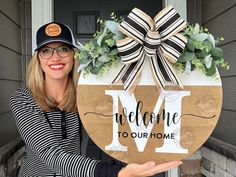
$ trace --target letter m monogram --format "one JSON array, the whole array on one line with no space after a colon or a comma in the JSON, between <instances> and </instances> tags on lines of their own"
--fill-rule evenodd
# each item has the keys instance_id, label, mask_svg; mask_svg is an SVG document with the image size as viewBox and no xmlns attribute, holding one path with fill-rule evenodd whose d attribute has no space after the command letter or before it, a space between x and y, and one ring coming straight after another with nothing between
<instances>
[{"instance_id":1,"label":"letter m monogram","mask_svg":"<svg viewBox=\"0 0 236 177\"><path fill-rule=\"evenodd\" d=\"M106 90L104 94L112 96L113 100L113 138L111 144L105 146L105 150L120 151L127 151L128 147L124 145L120 144L118 134L118 123L116 120L116 113L118 113L119 100L120 98L121 105L127 109L127 114L136 110L137 102L134 93L130 94L122 90ZM158 98L155 106L153 112L156 116L158 114L163 103L165 100L165 108L166 112L169 112L172 118L174 112L178 114L176 115L181 116L182 98L190 95L190 91L162 91ZM179 120L177 124L172 123L171 125L167 126L167 119L164 120L164 134L175 133L175 139L164 139L163 146L155 148L155 152L170 153L188 153L188 149L183 148L180 143L181 137L180 139L181 127L181 120L178 116L177 120ZM149 137L155 123L155 121L149 122L147 126L142 123L139 127L134 123L128 121L131 132L135 132L137 133L141 132L143 133L147 133L148 137ZM139 152L143 152L147 144L148 138L140 138L136 137L134 140L136 145ZM167 95L178 95L174 100L168 101L166 100ZM138 116L138 121L141 122L142 118L140 114Z\"/></svg>"}]
</instances>

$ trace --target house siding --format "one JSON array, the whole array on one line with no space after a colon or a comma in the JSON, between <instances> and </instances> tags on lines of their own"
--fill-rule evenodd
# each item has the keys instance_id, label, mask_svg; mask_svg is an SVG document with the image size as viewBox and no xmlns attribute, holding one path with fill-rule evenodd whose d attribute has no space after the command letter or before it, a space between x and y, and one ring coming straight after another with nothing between
<instances>
[{"instance_id":1,"label":"house siding","mask_svg":"<svg viewBox=\"0 0 236 177\"><path fill-rule=\"evenodd\" d=\"M236 15L236 0L224 0L226 1L218 0L208 0L206 1L202 0L201 4L201 21L202 25L208 28L211 33L215 36L224 36L224 41L218 45L223 48L225 53L225 58L230 64L232 68L228 71L224 70L220 70L222 80L223 92L223 102L221 116L215 130L212 135L214 137L221 140L236 146L236 141L235 137L236 131L235 119L236 115L236 71L234 66L236 65L235 55L236 53L236 23L233 22Z\"/></svg>"},{"instance_id":2,"label":"house siding","mask_svg":"<svg viewBox=\"0 0 236 177\"><path fill-rule=\"evenodd\" d=\"M236 4L235 0L187 0L188 20L190 24L198 23L209 29L209 32L216 36L221 36L226 39L221 44L217 45L223 49L225 58L231 64L231 70L228 71L219 69L221 75L223 90L223 100L221 116L217 125L214 131L207 141L199 150L199 159L193 159L191 156L190 159L185 159L184 163L181 167L181 176L203 177L236 177L236 173L235 169L236 165L236 140L234 137L236 133L236 118L236 88L236 72L235 68L236 64L234 57L236 53L236 26L233 22L236 12Z\"/></svg>"},{"instance_id":3,"label":"house siding","mask_svg":"<svg viewBox=\"0 0 236 177\"><path fill-rule=\"evenodd\" d=\"M22 82L22 56L21 33L21 27L20 10L21 10L19 1L11 0L6 1L0 0L0 32L1 36L0 41L0 101L1 99L0 106L0 147L17 137L17 133L13 118L9 106L8 99L10 95L16 88L21 86Z\"/></svg>"},{"instance_id":4,"label":"house siding","mask_svg":"<svg viewBox=\"0 0 236 177\"><path fill-rule=\"evenodd\" d=\"M13 91L25 84L25 76L26 64L29 59L31 55L31 1L8 0L9 1L0 0L0 35L1 33L0 42L0 106L0 147L6 144L18 136L17 130L15 124L9 105L9 97Z\"/></svg>"},{"instance_id":5,"label":"house siding","mask_svg":"<svg viewBox=\"0 0 236 177\"><path fill-rule=\"evenodd\" d=\"M0 177L13 177L17 176L18 169L21 163L24 154L24 150L23 143L18 133L13 116L10 109L9 104L9 98L12 93L17 88L25 85L25 73L28 61L31 56L31 0L0 0L0 35L1 33L0 42Z\"/></svg>"},{"instance_id":6,"label":"house siding","mask_svg":"<svg viewBox=\"0 0 236 177\"><path fill-rule=\"evenodd\" d=\"M218 46L224 50L224 54L225 58L229 63L231 67L230 71L219 69L221 75L223 90L223 100L221 116L215 129L212 136L220 140L224 141L233 145L236 145L236 140L234 137L236 133L235 119L236 115L236 69L235 71L236 63L235 57L236 55L236 23L233 22L236 15L236 0L188 0L188 18L190 23L194 23L198 22L203 26L209 29L209 32L216 36L220 37L224 37L224 41L221 42Z\"/></svg>"}]
</instances>

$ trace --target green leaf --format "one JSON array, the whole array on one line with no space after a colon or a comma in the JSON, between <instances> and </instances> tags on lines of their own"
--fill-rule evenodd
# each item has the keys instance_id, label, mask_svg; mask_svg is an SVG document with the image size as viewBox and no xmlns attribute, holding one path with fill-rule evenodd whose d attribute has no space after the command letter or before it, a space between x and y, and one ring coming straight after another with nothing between
<instances>
[{"instance_id":1,"label":"green leaf","mask_svg":"<svg viewBox=\"0 0 236 177\"><path fill-rule=\"evenodd\" d=\"M109 39L105 40L105 42L109 47L113 47L116 43L114 39L112 38L113 39Z\"/></svg>"},{"instance_id":2,"label":"green leaf","mask_svg":"<svg viewBox=\"0 0 236 177\"><path fill-rule=\"evenodd\" d=\"M105 63L98 60L96 61L95 62L95 67L99 68Z\"/></svg>"},{"instance_id":3,"label":"green leaf","mask_svg":"<svg viewBox=\"0 0 236 177\"><path fill-rule=\"evenodd\" d=\"M103 46L104 50L106 54L110 52L110 48L107 46Z\"/></svg>"},{"instance_id":4,"label":"green leaf","mask_svg":"<svg viewBox=\"0 0 236 177\"><path fill-rule=\"evenodd\" d=\"M103 47L99 47L98 46L97 51L100 55L104 55L108 53L110 50L108 46L101 46ZM98 57L98 56L97 55L97 57Z\"/></svg>"},{"instance_id":5,"label":"green leaf","mask_svg":"<svg viewBox=\"0 0 236 177\"><path fill-rule=\"evenodd\" d=\"M92 59L88 54L84 52L80 52L78 56L79 58L80 63L83 64L87 64L91 59L92 61Z\"/></svg>"},{"instance_id":6,"label":"green leaf","mask_svg":"<svg viewBox=\"0 0 236 177\"><path fill-rule=\"evenodd\" d=\"M230 68L230 66L227 61L226 63L223 58L223 62L221 64L220 62L220 67L224 69L229 70Z\"/></svg>"},{"instance_id":7,"label":"green leaf","mask_svg":"<svg viewBox=\"0 0 236 177\"><path fill-rule=\"evenodd\" d=\"M89 53L93 59L96 59L99 55L99 54L98 50L94 50L93 52L89 52Z\"/></svg>"},{"instance_id":8,"label":"green leaf","mask_svg":"<svg viewBox=\"0 0 236 177\"><path fill-rule=\"evenodd\" d=\"M111 58L107 55L103 55L99 57L98 60L102 62L107 62L111 60Z\"/></svg>"},{"instance_id":9,"label":"green leaf","mask_svg":"<svg viewBox=\"0 0 236 177\"><path fill-rule=\"evenodd\" d=\"M78 41L77 40L77 45L78 43L77 48L81 51L88 51L90 50L83 45L83 44ZM78 45L79 45L79 46L78 47Z\"/></svg>"},{"instance_id":10,"label":"green leaf","mask_svg":"<svg viewBox=\"0 0 236 177\"><path fill-rule=\"evenodd\" d=\"M195 49L198 49L203 50L207 47L205 46L204 46L202 41L199 41L193 40L194 46L195 44Z\"/></svg>"},{"instance_id":11,"label":"green leaf","mask_svg":"<svg viewBox=\"0 0 236 177\"><path fill-rule=\"evenodd\" d=\"M81 63L81 61L78 69L78 73L79 72L85 68L85 69L88 68L88 67L92 61L91 59L88 63Z\"/></svg>"},{"instance_id":12,"label":"green leaf","mask_svg":"<svg viewBox=\"0 0 236 177\"><path fill-rule=\"evenodd\" d=\"M182 72L184 72L184 63L181 63L177 61L174 65L174 67L178 70Z\"/></svg>"},{"instance_id":13,"label":"green leaf","mask_svg":"<svg viewBox=\"0 0 236 177\"><path fill-rule=\"evenodd\" d=\"M197 41L201 41L202 42L208 38L208 34L204 33L198 33L200 34L196 34L192 36L192 39Z\"/></svg>"},{"instance_id":14,"label":"green leaf","mask_svg":"<svg viewBox=\"0 0 236 177\"><path fill-rule=\"evenodd\" d=\"M93 40L89 42L90 43L85 44L85 47L89 49L91 51L93 51L98 45L96 41L97 40Z\"/></svg>"},{"instance_id":15,"label":"green leaf","mask_svg":"<svg viewBox=\"0 0 236 177\"><path fill-rule=\"evenodd\" d=\"M89 63L92 59L91 58L87 58L87 60L85 57L84 59L80 59L80 64L85 64Z\"/></svg>"},{"instance_id":16,"label":"green leaf","mask_svg":"<svg viewBox=\"0 0 236 177\"><path fill-rule=\"evenodd\" d=\"M185 62L193 60L195 58L195 54L191 52L185 51L185 52L181 54L178 61L183 62Z\"/></svg>"},{"instance_id":17,"label":"green leaf","mask_svg":"<svg viewBox=\"0 0 236 177\"><path fill-rule=\"evenodd\" d=\"M213 57L212 59L211 54L208 55L204 57L204 62L207 69L209 69L210 68L212 64L212 61Z\"/></svg>"},{"instance_id":18,"label":"green leaf","mask_svg":"<svg viewBox=\"0 0 236 177\"><path fill-rule=\"evenodd\" d=\"M199 34L200 28L199 24L197 23L196 23L193 31L193 35Z\"/></svg>"},{"instance_id":19,"label":"green leaf","mask_svg":"<svg viewBox=\"0 0 236 177\"><path fill-rule=\"evenodd\" d=\"M207 40L211 42L212 46L215 47L215 40L213 35L211 34L209 34Z\"/></svg>"},{"instance_id":20,"label":"green leaf","mask_svg":"<svg viewBox=\"0 0 236 177\"><path fill-rule=\"evenodd\" d=\"M188 34L190 30L189 26L188 28L187 26L184 30L183 35L188 35Z\"/></svg>"},{"instance_id":21,"label":"green leaf","mask_svg":"<svg viewBox=\"0 0 236 177\"><path fill-rule=\"evenodd\" d=\"M121 33L114 35L113 38L115 41L119 40L124 39L125 35L122 33Z\"/></svg>"},{"instance_id":22,"label":"green leaf","mask_svg":"<svg viewBox=\"0 0 236 177\"><path fill-rule=\"evenodd\" d=\"M97 43L100 47L103 39L107 34L107 28L105 28L102 34L98 37L97 42Z\"/></svg>"},{"instance_id":23,"label":"green leaf","mask_svg":"<svg viewBox=\"0 0 236 177\"><path fill-rule=\"evenodd\" d=\"M105 25L108 29L110 31L114 34L116 34L120 33L118 30L118 28L120 24L118 22L107 20L105 23Z\"/></svg>"},{"instance_id":24,"label":"green leaf","mask_svg":"<svg viewBox=\"0 0 236 177\"><path fill-rule=\"evenodd\" d=\"M117 48L116 48L112 50L108 53L109 56L113 56L118 54L119 52Z\"/></svg>"},{"instance_id":25,"label":"green leaf","mask_svg":"<svg viewBox=\"0 0 236 177\"><path fill-rule=\"evenodd\" d=\"M187 38L187 36L190 37L194 34L193 33L194 27L192 25L188 25L185 29L183 33L185 37L186 36Z\"/></svg>"},{"instance_id":26,"label":"green leaf","mask_svg":"<svg viewBox=\"0 0 236 177\"><path fill-rule=\"evenodd\" d=\"M224 54L223 55L223 50L221 48L217 47L213 48L212 47L211 54L214 59L215 58L223 58Z\"/></svg>"},{"instance_id":27,"label":"green leaf","mask_svg":"<svg viewBox=\"0 0 236 177\"><path fill-rule=\"evenodd\" d=\"M103 47L98 47L100 48L97 48L98 53L102 55L105 54L105 51Z\"/></svg>"},{"instance_id":28,"label":"green leaf","mask_svg":"<svg viewBox=\"0 0 236 177\"><path fill-rule=\"evenodd\" d=\"M107 41L111 40L109 39L114 40L113 37L113 35L111 34L106 34L106 37L105 35L101 43L101 46L104 47L104 46L109 47L109 44L108 46Z\"/></svg>"},{"instance_id":29,"label":"green leaf","mask_svg":"<svg viewBox=\"0 0 236 177\"><path fill-rule=\"evenodd\" d=\"M193 40L191 39L189 39L187 44L187 48L191 51L194 52L195 48L195 44Z\"/></svg>"},{"instance_id":30,"label":"green leaf","mask_svg":"<svg viewBox=\"0 0 236 177\"><path fill-rule=\"evenodd\" d=\"M209 76L214 76L214 75L216 72L216 67L214 62L212 62L212 64L210 68L208 69L206 69L206 75Z\"/></svg>"},{"instance_id":31,"label":"green leaf","mask_svg":"<svg viewBox=\"0 0 236 177\"><path fill-rule=\"evenodd\" d=\"M198 67L202 67L203 65L200 59L195 59L197 58L194 59L191 61L194 66Z\"/></svg>"},{"instance_id":32,"label":"green leaf","mask_svg":"<svg viewBox=\"0 0 236 177\"><path fill-rule=\"evenodd\" d=\"M196 50L195 53L196 57L199 58L203 58L208 55L208 54L209 53L204 50Z\"/></svg>"},{"instance_id":33,"label":"green leaf","mask_svg":"<svg viewBox=\"0 0 236 177\"><path fill-rule=\"evenodd\" d=\"M187 61L185 67L185 72L186 74L190 74L191 70L191 62L189 61Z\"/></svg>"},{"instance_id":34,"label":"green leaf","mask_svg":"<svg viewBox=\"0 0 236 177\"><path fill-rule=\"evenodd\" d=\"M212 48L212 43L209 41L207 40L203 42L204 47L205 45L204 49L206 52L210 52Z\"/></svg>"},{"instance_id":35,"label":"green leaf","mask_svg":"<svg viewBox=\"0 0 236 177\"><path fill-rule=\"evenodd\" d=\"M217 37L216 41L215 39L216 44L218 44L224 40L224 38L222 37Z\"/></svg>"},{"instance_id":36,"label":"green leaf","mask_svg":"<svg viewBox=\"0 0 236 177\"><path fill-rule=\"evenodd\" d=\"M94 67L89 71L93 74L98 75L100 73L100 69L96 67Z\"/></svg>"}]
</instances>

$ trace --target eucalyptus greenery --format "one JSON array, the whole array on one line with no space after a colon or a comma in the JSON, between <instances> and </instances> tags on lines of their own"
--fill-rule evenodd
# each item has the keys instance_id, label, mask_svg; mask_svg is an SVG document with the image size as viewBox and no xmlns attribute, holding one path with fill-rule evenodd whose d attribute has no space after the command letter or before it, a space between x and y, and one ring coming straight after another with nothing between
<instances>
[{"instance_id":1,"label":"eucalyptus greenery","mask_svg":"<svg viewBox=\"0 0 236 177\"><path fill-rule=\"evenodd\" d=\"M80 61L80 66L79 70L85 69L85 74L91 73L97 75L101 75L105 72L107 72L110 68L115 67L119 63L120 59L116 45L116 40L118 40L124 38L124 35L118 31L118 27L122 20L124 20L120 17L117 17L114 12L111 15L111 20L106 20L98 19L97 21L100 25L101 30L96 32L93 37L93 38L90 42L83 44L79 43L78 41L80 52L76 54Z\"/></svg>"},{"instance_id":2,"label":"eucalyptus greenery","mask_svg":"<svg viewBox=\"0 0 236 177\"><path fill-rule=\"evenodd\" d=\"M106 20L98 19L97 21L100 25L100 31L96 31L94 35L92 40L88 43L82 44L78 41L80 52L76 54L80 61L80 66L79 70L85 69L84 75L91 73L97 75L101 75L109 71L111 67L116 67L120 61L120 57L116 45L116 41L124 38L124 35L118 31L118 26L124 20L120 17L117 17L114 12L111 15L111 20ZM194 25L188 25L185 29L183 33L188 39L187 45L177 62L173 65L177 69L188 74L192 71L197 68L201 70L205 75L213 77L216 75L216 67L220 67L228 70L230 68L229 64L225 61L223 52L222 48L215 46L224 40L221 36L215 39L213 35L209 33L208 29L199 26L199 23Z\"/></svg>"},{"instance_id":3,"label":"eucalyptus greenery","mask_svg":"<svg viewBox=\"0 0 236 177\"><path fill-rule=\"evenodd\" d=\"M193 70L196 68L200 69L205 75L210 76L215 76L216 72L216 66L219 67L223 68L228 70L230 68L229 64L225 61L223 51L220 47L215 46L225 39L221 37L216 38L218 39L214 39L214 35L210 34L207 28L200 27L198 23L194 25L188 25L185 30L183 34L187 37L188 40L187 45L177 62L174 66L178 69L188 74Z\"/></svg>"}]
</instances>

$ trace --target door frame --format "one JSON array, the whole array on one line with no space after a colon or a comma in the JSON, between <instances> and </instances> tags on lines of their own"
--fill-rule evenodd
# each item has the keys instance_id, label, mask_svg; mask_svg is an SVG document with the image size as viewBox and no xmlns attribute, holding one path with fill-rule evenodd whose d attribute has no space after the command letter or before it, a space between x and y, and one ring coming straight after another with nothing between
<instances>
[{"instance_id":1,"label":"door frame","mask_svg":"<svg viewBox=\"0 0 236 177\"><path fill-rule=\"evenodd\" d=\"M54 17L54 0L33 0L31 1L32 11L32 52L33 54L35 47L36 49L36 32L39 27L46 23L53 21ZM186 21L187 17L187 0L163 0L163 7L165 7L169 5L172 5L180 14ZM168 171L166 174L167 177L178 177L179 175L179 170L178 168L174 168L174 169Z\"/></svg>"}]
</instances>

